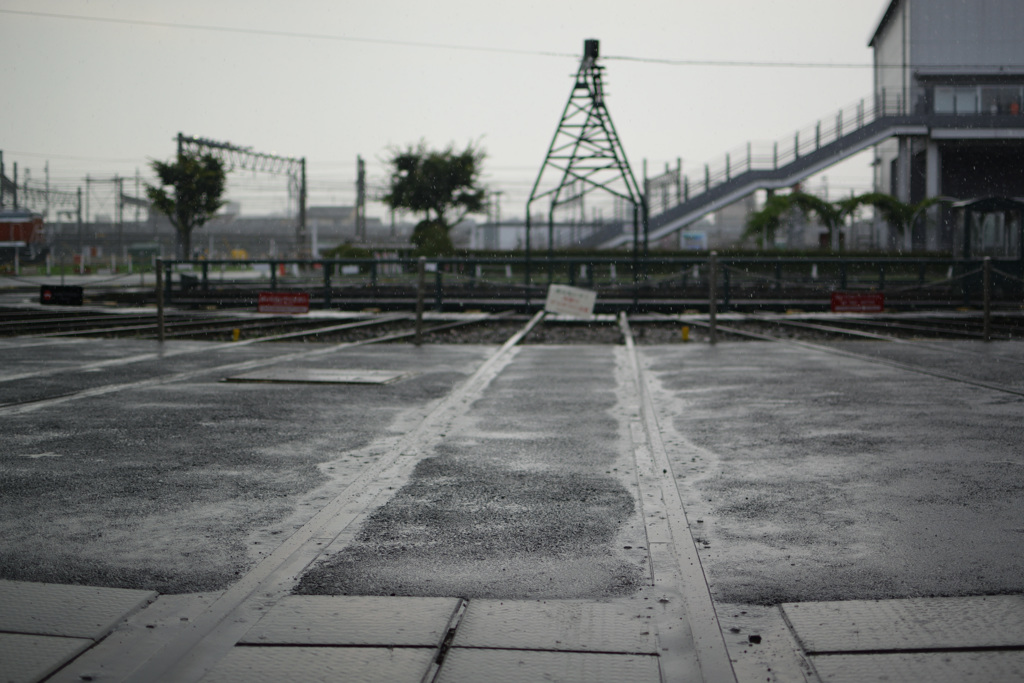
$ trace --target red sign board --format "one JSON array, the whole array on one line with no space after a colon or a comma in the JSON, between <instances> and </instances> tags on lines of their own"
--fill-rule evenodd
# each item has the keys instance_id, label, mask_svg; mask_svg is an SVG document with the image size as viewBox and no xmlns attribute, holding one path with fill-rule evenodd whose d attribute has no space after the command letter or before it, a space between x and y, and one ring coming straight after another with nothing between
<instances>
[{"instance_id":1,"label":"red sign board","mask_svg":"<svg viewBox=\"0 0 1024 683\"><path fill-rule=\"evenodd\" d=\"M878 292L832 292L831 297L831 312L883 312L885 304L884 293Z\"/></svg>"},{"instance_id":2,"label":"red sign board","mask_svg":"<svg viewBox=\"0 0 1024 683\"><path fill-rule=\"evenodd\" d=\"M260 292L258 300L258 313L287 314L301 314L308 313L310 297L309 292Z\"/></svg>"}]
</instances>

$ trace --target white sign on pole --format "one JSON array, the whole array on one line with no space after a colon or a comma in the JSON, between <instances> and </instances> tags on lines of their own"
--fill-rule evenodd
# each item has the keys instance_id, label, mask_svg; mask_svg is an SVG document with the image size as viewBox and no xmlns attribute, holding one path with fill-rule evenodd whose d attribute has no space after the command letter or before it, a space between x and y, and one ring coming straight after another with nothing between
<instances>
[{"instance_id":1,"label":"white sign on pole","mask_svg":"<svg viewBox=\"0 0 1024 683\"><path fill-rule=\"evenodd\" d=\"M551 284L549 288L545 306L546 311L553 313L577 317L588 318L593 315L593 310L596 299L596 292L579 288L563 285Z\"/></svg>"}]
</instances>

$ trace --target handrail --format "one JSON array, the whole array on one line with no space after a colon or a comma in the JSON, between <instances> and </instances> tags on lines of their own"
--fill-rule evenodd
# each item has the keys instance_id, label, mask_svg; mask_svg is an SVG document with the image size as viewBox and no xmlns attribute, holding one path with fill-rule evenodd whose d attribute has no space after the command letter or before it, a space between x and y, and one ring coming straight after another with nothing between
<instances>
[{"instance_id":1,"label":"handrail","mask_svg":"<svg viewBox=\"0 0 1024 683\"><path fill-rule=\"evenodd\" d=\"M795 131L793 135L773 141L751 141L728 151L718 161L705 163L697 173L684 174L678 181L677 206L748 171L763 170L777 170L883 118L909 115L907 103L901 93L887 93L884 89L873 96L865 97L841 108L832 116L818 120ZM675 182L675 171L647 179L651 184Z\"/></svg>"}]
</instances>

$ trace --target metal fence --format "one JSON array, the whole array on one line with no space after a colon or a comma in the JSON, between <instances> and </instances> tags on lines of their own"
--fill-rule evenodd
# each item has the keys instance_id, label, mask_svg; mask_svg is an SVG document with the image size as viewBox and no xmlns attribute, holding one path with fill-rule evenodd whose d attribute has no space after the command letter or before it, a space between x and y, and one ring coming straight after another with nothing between
<instances>
[{"instance_id":1,"label":"metal fence","mask_svg":"<svg viewBox=\"0 0 1024 683\"><path fill-rule=\"evenodd\" d=\"M628 254L618 257L512 258L440 258L426 260L428 295L437 311L500 306L535 308L542 306L548 284L567 284L597 291L599 307L615 310L651 307L706 307L711 284L709 277L711 256L649 258L638 262ZM715 295L721 311L797 302L808 305L827 305L830 294L837 291L878 291L894 303L943 306L969 306L982 298L982 259L867 257L716 257ZM314 306L329 308L372 306L402 308L411 305L417 293L417 261L413 259L344 259L334 260L200 261L162 261L165 302L198 303L209 300L247 302L259 291L308 291ZM1024 266L1020 260L992 260L992 295L996 302L1021 303Z\"/></svg>"}]
</instances>

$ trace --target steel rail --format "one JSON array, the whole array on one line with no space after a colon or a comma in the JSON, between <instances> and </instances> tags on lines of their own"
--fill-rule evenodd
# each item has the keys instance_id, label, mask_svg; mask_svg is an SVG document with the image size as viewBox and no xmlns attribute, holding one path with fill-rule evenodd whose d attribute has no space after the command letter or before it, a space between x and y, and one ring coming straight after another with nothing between
<instances>
[{"instance_id":1,"label":"steel rail","mask_svg":"<svg viewBox=\"0 0 1024 683\"><path fill-rule=\"evenodd\" d=\"M811 342L790 339L718 325L718 330L730 334L766 341L779 342L878 364L974 386L1019 396L1024 396L1024 389L1018 389L1004 385L981 381L961 375L911 365L906 363L870 356ZM688 323L707 328L709 324L702 321L690 321Z\"/></svg>"},{"instance_id":2,"label":"steel rail","mask_svg":"<svg viewBox=\"0 0 1024 683\"><path fill-rule=\"evenodd\" d=\"M258 321L238 322L246 319L219 317L206 320L196 320L192 318L187 318L170 321L165 321L165 327L180 329L191 327L202 328L206 326L231 323L230 327L220 327L214 329L232 329L236 327L250 329L284 324L288 324L288 318L276 318ZM153 321L145 324L90 328L41 333L27 336L51 338L100 335L115 333L126 333L152 330L157 327L154 314Z\"/></svg>"},{"instance_id":3,"label":"steel rail","mask_svg":"<svg viewBox=\"0 0 1024 683\"><path fill-rule=\"evenodd\" d=\"M925 348L948 353L950 348L919 340L909 340L898 337L841 328L828 325L822 325L797 321L764 319L768 321L791 326L858 337L914 346L920 348ZM998 357L1001 361L1024 365L1024 359L1015 358L998 354L988 354L960 347L956 349L956 354L965 354L987 358ZM754 319L762 319L757 316L749 316Z\"/></svg>"},{"instance_id":4,"label":"steel rail","mask_svg":"<svg viewBox=\"0 0 1024 683\"><path fill-rule=\"evenodd\" d=\"M968 329L961 330L934 326L902 322L884 321L875 321L855 319L847 319L842 321L843 323L865 327L871 327L887 329L904 330L910 332L932 333L970 338L980 338L983 336L981 332L975 332Z\"/></svg>"},{"instance_id":5,"label":"steel rail","mask_svg":"<svg viewBox=\"0 0 1024 683\"><path fill-rule=\"evenodd\" d=\"M648 379L640 362L626 313L619 316L629 366L630 378L634 384L638 418L630 424L639 493L638 499L646 533L652 577L655 587L671 593L680 592L685 609L685 617L692 639L692 645L685 642L685 634L678 628L665 628L668 624L659 624L660 657L664 680L701 680L705 683L735 683L736 679L704 570L692 535L658 423ZM692 646L696 653L696 668L686 655Z\"/></svg>"},{"instance_id":6,"label":"steel rail","mask_svg":"<svg viewBox=\"0 0 1024 683\"><path fill-rule=\"evenodd\" d=\"M475 372L432 408L413 429L393 441L377 461L367 467L344 489L216 600L177 637L139 665L126 679L127 683L150 683L154 681L192 682L201 679L235 644L256 619L289 593L304 571L331 545L323 539L336 539L386 499L396 479L407 479L418 462L442 441L446 426L466 413L491 382L513 358L515 346L545 315L540 312L478 367Z\"/></svg>"},{"instance_id":7,"label":"steel rail","mask_svg":"<svg viewBox=\"0 0 1024 683\"><path fill-rule=\"evenodd\" d=\"M319 348L263 359L238 362L191 370L158 377L93 387L57 396L0 404L0 416L25 413L75 400L100 396L136 388L143 388L187 380L210 373L239 372L269 366L282 362L325 355L347 348L395 341L413 337L416 333L411 330L356 341L325 345ZM225 342L206 347L142 354L124 359L114 359L83 365L79 369L100 369L106 367L194 353L207 353L211 351L228 351L253 344L285 339L290 333L235 342ZM16 374L0 378L0 383L67 372L67 367ZM476 319L439 325L423 330L427 334L502 316L482 315ZM392 322L406 315L400 314L378 322ZM533 328L535 321L526 332Z\"/></svg>"},{"instance_id":8,"label":"steel rail","mask_svg":"<svg viewBox=\"0 0 1024 683\"><path fill-rule=\"evenodd\" d=\"M323 326L323 320L317 319L298 320L287 317L277 317L260 320L241 318L220 319L209 325L201 322L189 323L172 323L166 326L178 331L165 332L164 338L193 336L212 335L235 330L258 330L266 328L293 327L302 327L309 326L309 330L300 330L293 332L254 338L253 341L261 341L303 337L315 335L324 332L380 324L408 318L409 314L398 314L381 318ZM156 333L138 337L142 339L157 339ZM150 325L140 329L152 331L155 326ZM199 329L185 329L193 326Z\"/></svg>"}]
</instances>

